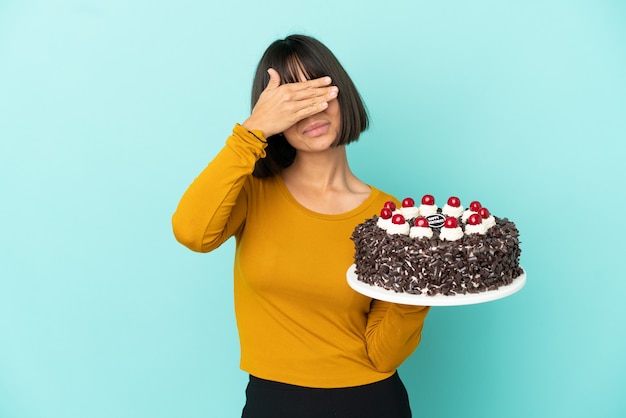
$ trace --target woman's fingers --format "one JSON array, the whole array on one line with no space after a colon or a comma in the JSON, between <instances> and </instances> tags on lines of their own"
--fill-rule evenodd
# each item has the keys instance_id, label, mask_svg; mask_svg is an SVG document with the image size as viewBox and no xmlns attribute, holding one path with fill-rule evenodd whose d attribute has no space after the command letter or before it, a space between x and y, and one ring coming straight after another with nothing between
<instances>
[{"instance_id":1,"label":"woman's fingers","mask_svg":"<svg viewBox=\"0 0 626 418\"><path fill-rule=\"evenodd\" d=\"M307 105L301 108L294 113L294 122L292 125L300 121L323 111L328 107L328 101L322 101L311 99Z\"/></svg>"},{"instance_id":2,"label":"woman's fingers","mask_svg":"<svg viewBox=\"0 0 626 418\"><path fill-rule=\"evenodd\" d=\"M267 86L265 90L272 89L276 88L280 86L280 75L275 69L271 68L267 70L267 71L270 77L270 79Z\"/></svg>"},{"instance_id":3,"label":"woman's fingers","mask_svg":"<svg viewBox=\"0 0 626 418\"><path fill-rule=\"evenodd\" d=\"M294 107L294 111L296 118L296 122L305 118L311 116L324 110L328 107L328 102L335 99L338 94L338 88L335 86L331 86L319 94L319 92L310 97L297 101Z\"/></svg>"},{"instance_id":4,"label":"woman's fingers","mask_svg":"<svg viewBox=\"0 0 626 418\"><path fill-rule=\"evenodd\" d=\"M322 97L328 94L333 90L338 90L336 86L331 86L332 81L330 77L322 77L317 79L309 80L302 82L285 84L280 87L293 93L293 100L299 100L316 97Z\"/></svg>"},{"instance_id":5,"label":"woman's fingers","mask_svg":"<svg viewBox=\"0 0 626 418\"><path fill-rule=\"evenodd\" d=\"M288 128L301 120L314 115L325 110L328 106L328 102L335 99L338 94L338 88L335 86L327 88L319 89L313 94L308 93L304 95L297 93L294 94L298 97L284 103L284 115L288 121L287 125L283 130Z\"/></svg>"},{"instance_id":6,"label":"woman's fingers","mask_svg":"<svg viewBox=\"0 0 626 418\"><path fill-rule=\"evenodd\" d=\"M301 120L327 109L329 101L335 99L338 94L338 86L331 86L332 80L327 76L295 83L280 84L281 80L279 73L271 67L268 72L270 78L268 84L259 98L249 118L244 122L244 126L249 129L261 129L267 137L282 132Z\"/></svg>"},{"instance_id":7,"label":"woman's fingers","mask_svg":"<svg viewBox=\"0 0 626 418\"><path fill-rule=\"evenodd\" d=\"M303 91L314 95L315 89L328 86L332 83L332 79L327 76L301 82L283 84L283 86L280 85L281 79L280 75L274 68L269 68L267 71L270 78L265 90L270 90L282 87L294 91Z\"/></svg>"},{"instance_id":8,"label":"woman's fingers","mask_svg":"<svg viewBox=\"0 0 626 418\"><path fill-rule=\"evenodd\" d=\"M284 100L283 104L288 108L296 112L302 109L313 107L318 108L321 104L325 109L325 103L336 98L338 94L339 90L337 86L317 87L311 87L284 85L285 89L282 98Z\"/></svg>"}]
</instances>

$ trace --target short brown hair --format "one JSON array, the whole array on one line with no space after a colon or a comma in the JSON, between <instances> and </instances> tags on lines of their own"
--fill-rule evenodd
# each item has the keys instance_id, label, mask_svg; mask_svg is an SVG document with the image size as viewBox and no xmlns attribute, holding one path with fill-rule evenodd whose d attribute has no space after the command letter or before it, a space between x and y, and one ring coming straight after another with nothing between
<instances>
[{"instance_id":1,"label":"short brown hair","mask_svg":"<svg viewBox=\"0 0 626 418\"><path fill-rule=\"evenodd\" d=\"M323 44L313 37L295 34L289 36L282 40L274 41L267 49L263 55L257 67L252 87L251 108L253 108L269 82L268 68L273 68L278 72L281 78L281 84L298 82L298 69L302 69L308 79L313 79L325 76L330 76L334 85L338 87L340 93L337 98L340 109L341 127L335 146L345 145L358 139L360 135L368 126L368 115L363 101L351 79L334 54ZM275 175L294 161L296 151L287 141L281 133L268 138L268 144L265 157L257 161L253 174L257 177L266 177Z\"/></svg>"}]
</instances>

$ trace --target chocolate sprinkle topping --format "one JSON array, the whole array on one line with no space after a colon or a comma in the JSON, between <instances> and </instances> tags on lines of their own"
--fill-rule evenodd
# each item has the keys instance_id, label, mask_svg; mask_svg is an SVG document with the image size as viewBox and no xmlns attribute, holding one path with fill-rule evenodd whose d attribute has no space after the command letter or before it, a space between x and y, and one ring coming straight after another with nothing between
<instances>
[{"instance_id":1,"label":"chocolate sprinkle topping","mask_svg":"<svg viewBox=\"0 0 626 418\"><path fill-rule=\"evenodd\" d=\"M374 216L356 227L351 237L355 246L354 258L358 280L393 291L413 294L450 296L461 294L484 292L508 285L523 272L519 265L520 249L519 232L514 223L505 218L494 217L497 224L490 228L485 235L475 234L465 235L457 241L439 240L439 229L433 228L433 238L413 238L403 235L391 235L377 225L378 216Z\"/></svg>"}]
</instances>

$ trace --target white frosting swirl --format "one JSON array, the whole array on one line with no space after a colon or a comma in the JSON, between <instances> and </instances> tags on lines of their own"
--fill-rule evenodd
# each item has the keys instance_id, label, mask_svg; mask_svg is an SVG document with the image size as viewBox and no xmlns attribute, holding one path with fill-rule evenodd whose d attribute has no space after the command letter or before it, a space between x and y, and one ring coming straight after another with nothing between
<instances>
[{"instance_id":1,"label":"white frosting swirl","mask_svg":"<svg viewBox=\"0 0 626 418\"><path fill-rule=\"evenodd\" d=\"M438 206L434 204L432 205L421 204L418 209L419 209L419 214L424 217L436 214L438 209Z\"/></svg>"},{"instance_id":2,"label":"white frosting swirl","mask_svg":"<svg viewBox=\"0 0 626 418\"><path fill-rule=\"evenodd\" d=\"M467 223L467 221L472 214L476 214L478 212L472 211L469 209L468 209L464 211L462 216L461 218L464 223Z\"/></svg>"},{"instance_id":3,"label":"white frosting swirl","mask_svg":"<svg viewBox=\"0 0 626 418\"><path fill-rule=\"evenodd\" d=\"M385 230L388 230L390 224L391 225L392 223L392 218L386 219L379 217L377 221L377 226Z\"/></svg>"},{"instance_id":4,"label":"white frosting swirl","mask_svg":"<svg viewBox=\"0 0 626 418\"><path fill-rule=\"evenodd\" d=\"M431 228L429 227L421 227L415 226L410 228L410 230L409 234L410 238L430 238L433 236L433 232Z\"/></svg>"},{"instance_id":5,"label":"white frosting swirl","mask_svg":"<svg viewBox=\"0 0 626 418\"><path fill-rule=\"evenodd\" d=\"M467 224L465 227L465 233L468 234L475 234L475 233L483 235L486 233L487 229L486 225L484 223L480 223L476 225Z\"/></svg>"},{"instance_id":6,"label":"white frosting swirl","mask_svg":"<svg viewBox=\"0 0 626 418\"><path fill-rule=\"evenodd\" d=\"M389 234L395 234L408 235L410 231L410 226L409 224L405 222L401 224L395 224L391 222L386 230Z\"/></svg>"},{"instance_id":7,"label":"white frosting swirl","mask_svg":"<svg viewBox=\"0 0 626 418\"><path fill-rule=\"evenodd\" d=\"M451 228L443 227L441 230L440 235L440 239L445 240L451 241L455 241L463 237L463 232L461 228L462 227Z\"/></svg>"},{"instance_id":8,"label":"white frosting swirl","mask_svg":"<svg viewBox=\"0 0 626 418\"><path fill-rule=\"evenodd\" d=\"M415 218L419 216L419 210L417 207L413 206L411 207L400 207L399 211L405 218L406 219L410 219Z\"/></svg>"},{"instance_id":9,"label":"white frosting swirl","mask_svg":"<svg viewBox=\"0 0 626 418\"><path fill-rule=\"evenodd\" d=\"M442 210L442 214L449 216L456 217L460 217L463 213L463 206L455 207L451 206L446 203L443 207Z\"/></svg>"},{"instance_id":10,"label":"white frosting swirl","mask_svg":"<svg viewBox=\"0 0 626 418\"><path fill-rule=\"evenodd\" d=\"M493 215L491 215L487 218L482 220L482 223L485 225L486 229L487 230L492 227L496 225L496 223L495 219Z\"/></svg>"}]
</instances>

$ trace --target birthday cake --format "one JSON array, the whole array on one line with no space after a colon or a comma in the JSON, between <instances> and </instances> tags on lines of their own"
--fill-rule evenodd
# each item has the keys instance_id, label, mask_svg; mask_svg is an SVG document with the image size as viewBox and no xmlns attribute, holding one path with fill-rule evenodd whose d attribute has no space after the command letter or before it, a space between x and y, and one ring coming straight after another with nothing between
<instances>
[{"instance_id":1,"label":"birthday cake","mask_svg":"<svg viewBox=\"0 0 626 418\"><path fill-rule=\"evenodd\" d=\"M449 198L444 206L439 209L432 195L424 195L418 207L412 198L405 198L398 209L393 201L386 202L379 215L375 215L357 226L351 237L355 246L354 263L355 273L359 281L391 291L430 296L439 295L451 296L459 294L468 294L492 291L511 284L523 271L519 264L521 251L518 230L512 221L492 215L479 201L472 201L468 208L464 209L459 198L454 196Z\"/></svg>"}]
</instances>

